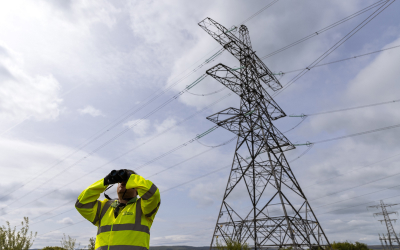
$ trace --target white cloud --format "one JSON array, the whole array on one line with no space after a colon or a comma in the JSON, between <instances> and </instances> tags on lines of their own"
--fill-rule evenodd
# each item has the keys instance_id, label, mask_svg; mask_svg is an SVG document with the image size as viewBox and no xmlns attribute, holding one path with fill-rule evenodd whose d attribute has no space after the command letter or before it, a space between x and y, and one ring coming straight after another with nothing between
<instances>
[{"instance_id":1,"label":"white cloud","mask_svg":"<svg viewBox=\"0 0 400 250\"><path fill-rule=\"evenodd\" d=\"M68 224L66 225L70 224L73 224L73 220L71 218L67 217L64 218L56 222L60 224Z\"/></svg>"},{"instance_id":2,"label":"white cloud","mask_svg":"<svg viewBox=\"0 0 400 250\"><path fill-rule=\"evenodd\" d=\"M189 196L191 198L195 201L202 207L209 206L213 205L215 200L218 200L223 196L224 190L226 186L225 179L227 178L222 178L218 179L213 179L209 181L204 181L201 183L197 183L190 189Z\"/></svg>"},{"instance_id":3,"label":"white cloud","mask_svg":"<svg viewBox=\"0 0 400 250\"><path fill-rule=\"evenodd\" d=\"M101 110L97 109L92 106L89 105L84 108L80 109L78 109L78 112L82 115L83 115L87 114L92 116L93 117L101 116L105 116L102 112Z\"/></svg>"},{"instance_id":4,"label":"white cloud","mask_svg":"<svg viewBox=\"0 0 400 250\"><path fill-rule=\"evenodd\" d=\"M37 120L54 120L60 115L60 105L62 101L59 95L61 87L58 81L51 74L45 75L32 75L25 70L22 57L8 48L2 43L0 43L0 49L2 52L0 58L0 117L3 119L9 119L22 120L31 117Z\"/></svg>"},{"instance_id":5,"label":"white cloud","mask_svg":"<svg viewBox=\"0 0 400 250\"><path fill-rule=\"evenodd\" d=\"M91 113L99 116L98 110L110 110L101 122L113 122L133 103L144 104L148 99L144 99L183 71L187 73L211 55L206 53L220 46L196 24L207 15L227 27L237 24L267 4L261 1L250 4L246 1L191 1L190 5L183 1L140 1L132 2L96 0L35 2L16 0L0 7L0 40L22 55L14 55L8 50L0 48L1 62L12 61L0 69L1 84L15 76L12 65L22 70L32 82L38 75L51 82L52 76L66 91L77 84L83 87L69 98L63 96L62 107L69 110L84 110L87 103L96 104ZM0 221L8 220L18 223L22 212L31 217L36 217L74 197L85 188L115 168L139 166L167 152L214 125L204 117L231 106L238 106L239 100L230 97L202 114L175 127L148 143L143 143L156 133L164 131L192 114L196 110L216 100L229 92L225 91L215 95L200 97L185 94L160 112L137 125L133 126L143 114L151 111L150 105L128 120L124 128L116 125L115 130L103 134L110 135L131 125L134 135L121 136L109 146L97 151L98 156L107 157L80 161L88 153L80 145L100 124L98 119L90 119L76 126L77 118L66 113L54 122L28 123L18 127L15 132L0 140L2 169L1 187L9 190L62 159L61 163L22 189L6 197L11 200L19 198L33 188L40 187L19 205L18 201L6 210L11 213L0 217ZM388 162L332 180L326 179L384 156L392 154L398 147L389 148L386 138L379 138L374 145L359 138L317 146L291 166L298 180L306 186L317 180L325 180L310 189L304 188L309 200L379 177L397 172L395 162ZM318 68L324 75L309 73L281 95L277 101L288 113L312 107L322 110L332 108L329 104L348 106L369 101L375 91L384 102L388 98L395 98L398 89L393 84L396 61L385 70L378 66L367 69L363 78L352 80L360 83L352 93L346 84L376 55L362 59L364 64L353 63L358 67L348 67L353 61L345 63L347 69ZM168 223L157 219L152 228L152 241L156 238L158 244L207 245L215 223L229 173L228 167L224 170L162 194L164 201L179 196L175 202L162 206L157 216L174 222L173 232ZM373 1L301 1L289 0L279 2L247 23L254 48L259 56L265 55L360 9ZM163 191L232 163L233 143L206 153L156 175L157 171L163 170L207 149L194 142L140 169L144 177L154 175L150 179ZM297 129L291 132L290 138L302 142L321 135L322 139L333 135L377 127L399 119L392 108L364 112L359 116L330 116L309 118ZM330 240L364 238L371 230L366 225L360 229L348 221L366 221L369 226L379 225L363 207L329 213L325 212L370 201L376 197L366 196L362 199L356 199L314 209ZM297 69L306 66L361 20L361 16L264 61L273 71ZM389 42L382 38L382 31L369 24L372 32L364 29L351 40L330 56L338 59L378 49ZM155 105L182 89L210 67L220 62L234 67L239 62L226 53L179 83L168 93L151 104ZM394 177L389 184L383 182L344 192L311 202L314 208L375 190L395 182ZM78 225L64 228L57 233L75 234L83 243L95 233L95 227L86 221ZM222 88L221 84L208 77L190 91L201 94L208 93ZM221 129L202 139L203 144L216 145L232 136L229 132ZM239 185L230 197L245 206L249 201L246 189ZM129 146L140 145L144 146L97 171L109 159L114 159ZM32 225L41 234L53 230L54 218ZM62 223L81 220L81 216L75 210L54 219ZM393 88L389 94L379 88L364 90L366 85L376 84ZM382 15L372 23L383 21L384 25L398 19ZM48 218L70 208L72 203L41 217ZM88 176L65 188L72 181L91 170L97 170ZM49 244L49 239L35 241L35 249ZM102 136L99 141L90 141L90 148L101 148ZM17 207L35 200L32 206L16 211ZM302 148L288 154L288 160L302 152ZM59 187L63 189L46 196L48 191ZM50 196L54 202L49 206L44 200ZM10 178L12 171L18 171L18 178ZM376 73L371 83L367 73ZM76 168L59 173L75 163ZM282 79L283 84L291 77L288 73ZM385 56L379 63L389 62L390 58ZM391 34L398 35L398 29L391 28ZM346 70L353 69L345 80ZM42 86L35 82L30 88ZM281 118L283 124L292 122ZM49 181L49 176L60 176ZM370 124L381 120L383 124ZM384 80L379 81L379 71ZM60 102L55 101L60 111ZM59 237L51 233L53 239Z\"/></svg>"},{"instance_id":6,"label":"white cloud","mask_svg":"<svg viewBox=\"0 0 400 250\"><path fill-rule=\"evenodd\" d=\"M162 132L171 127L175 126L176 122L176 120L172 118L168 117L170 118L165 119L159 124L155 124L154 126L156 130L158 133Z\"/></svg>"},{"instance_id":7,"label":"white cloud","mask_svg":"<svg viewBox=\"0 0 400 250\"><path fill-rule=\"evenodd\" d=\"M128 127L129 128L136 134L140 136L142 136L146 135L146 134L149 129L150 125L150 121L145 119L139 119L135 120L132 120L127 122L123 124L124 127Z\"/></svg>"}]
</instances>

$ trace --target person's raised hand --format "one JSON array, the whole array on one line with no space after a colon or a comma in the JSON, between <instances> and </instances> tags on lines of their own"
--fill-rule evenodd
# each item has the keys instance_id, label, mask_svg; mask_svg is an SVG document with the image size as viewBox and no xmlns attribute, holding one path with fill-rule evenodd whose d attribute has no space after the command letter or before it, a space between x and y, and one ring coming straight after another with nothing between
<instances>
[{"instance_id":1,"label":"person's raised hand","mask_svg":"<svg viewBox=\"0 0 400 250\"><path fill-rule=\"evenodd\" d=\"M119 178L118 177L117 172L116 170L112 170L104 179L104 185L108 185L117 183L119 182Z\"/></svg>"},{"instance_id":2,"label":"person's raised hand","mask_svg":"<svg viewBox=\"0 0 400 250\"><path fill-rule=\"evenodd\" d=\"M121 179L121 182L127 182L129 178L132 173L131 173L132 171L126 169L122 169L118 171L118 174Z\"/></svg>"}]
</instances>

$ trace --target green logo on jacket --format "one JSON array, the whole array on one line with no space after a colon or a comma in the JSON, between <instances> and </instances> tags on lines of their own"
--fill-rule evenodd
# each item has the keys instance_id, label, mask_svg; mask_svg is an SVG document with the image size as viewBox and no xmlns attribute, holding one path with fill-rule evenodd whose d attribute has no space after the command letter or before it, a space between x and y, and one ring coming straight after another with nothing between
<instances>
[{"instance_id":1,"label":"green logo on jacket","mask_svg":"<svg viewBox=\"0 0 400 250\"><path fill-rule=\"evenodd\" d=\"M121 214L123 215L133 215L133 212L128 212L126 211Z\"/></svg>"}]
</instances>

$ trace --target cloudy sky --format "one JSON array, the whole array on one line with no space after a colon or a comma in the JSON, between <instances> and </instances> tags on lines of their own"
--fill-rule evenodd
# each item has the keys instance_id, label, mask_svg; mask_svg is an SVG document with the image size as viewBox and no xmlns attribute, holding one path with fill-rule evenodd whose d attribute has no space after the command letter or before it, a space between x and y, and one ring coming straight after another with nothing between
<instances>
[{"instance_id":1,"label":"cloudy sky","mask_svg":"<svg viewBox=\"0 0 400 250\"><path fill-rule=\"evenodd\" d=\"M0 188L0 224L10 221L11 225L18 225L25 215L31 219L31 230L39 232L33 248L58 244L64 232L86 246L89 238L95 236L96 229L73 209L76 198L83 189L106 175L113 169L131 168L153 181L161 190L162 204L152 227L151 245L183 245L204 246L209 244L230 169L235 142L216 148L205 147L227 142L233 135L222 128L167 155L162 155L190 140L213 126L205 117L228 107L238 107L239 99L210 77L204 79L187 93L174 97L218 62L233 67L238 66L239 62L226 52L204 66L204 61L218 51L221 47L196 24L208 16L228 27L239 24L271 2L258 0L244 1L159 1L47 0L30 1L4 1L0 5ZM371 214L376 211L365 206L378 204L380 198L389 203L400 202L398 181L400 153L400 128L314 145L309 152L290 165L330 241L360 241L370 244L379 244L377 235L386 229ZM275 99L287 114L308 114L400 99L400 48L313 69L280 94ZM339 1L281 0L247 22L254 50L262 57L315 32L376 2L368 0ZM338 113L310 116L299 126L285 135L294 143L305 143L400 124L399 102ZM400 45L400 2L395 2L320 63L324 63ZM374 9L263 61L275 73L305 68L372 13ZM301 122L300 118L285 117L274 123L283 132ZM299 147L287 153L288 160L297 158L308 147ZM284 85L297 74L288 73L279 79ZM236 198L249 202L244 194ZM115 189L108 193L115 198ZM400 227L395 223L395 230L400 231Z\"/></svg>"}]
</instances>

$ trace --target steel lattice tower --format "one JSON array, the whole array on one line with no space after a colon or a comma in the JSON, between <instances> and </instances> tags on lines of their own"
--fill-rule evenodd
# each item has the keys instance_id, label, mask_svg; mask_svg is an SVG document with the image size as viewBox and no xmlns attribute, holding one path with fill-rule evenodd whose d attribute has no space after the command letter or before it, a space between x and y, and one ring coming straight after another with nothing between
<instances>
[{"instance_id":1,"label":"steel lattice tower","mask_svg":"<svg viewBox=\"0 0 400 250\"><path fill-rule=\"evenodd\" d=\"M383 233L383 235L379 237L380 240L383 247L383 245L382 241L384 241L386 245L385 249L389 249L392 250L396 249L393 244L393 243L397 243L400 248L400 243L399 238L395 232L394 228L392 224L392 221L396 221L398 219L390 219L389 215L392 214L397 214L397 212L392 211L388 212L386 208L394 206L400 204L386 204L381 200L379 205L371 206L368 207L373 208L381 208L383 212L374 213L374 216L381 215L383 215L384 219L382 220L378 220L382 223L384 221L388 232L386 237Z\"/></svg>"},{"instance_id":2,"label":"steel lattice tower","mask_svg":"<svg viewBox=\"0 0 400 250\"><path fill-rule=\"evenodd\" d=\"M233 33L234 29L229 30L210 18L206 18L198 24L240 62L240 68L235 69L219 64L206 71L211 76L241 97L239 109L231 107L206 118L224 128L238 135L237 143L230 175L224 195L218 219L215 228L211 244L211 249L216 242L216 238L220 237L225 242L229 239L241 242L249 242L256 249L272 246L281 248L291 246L295 249L307 249L329 246L329 242L296 179L283 153L296 147L273 125L271 121L287 116L261 85L261 81L274 91L283 88L278 80L253 51L247 27L243 25L239 27L238 38ZM252 207L243 212L238 201L232 197L235 190L246 190ZM263 152L266 158L262 159Z\"/></svg>"}]
</instances>

